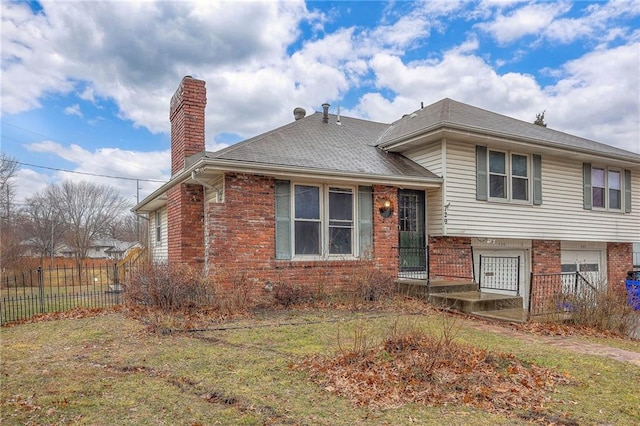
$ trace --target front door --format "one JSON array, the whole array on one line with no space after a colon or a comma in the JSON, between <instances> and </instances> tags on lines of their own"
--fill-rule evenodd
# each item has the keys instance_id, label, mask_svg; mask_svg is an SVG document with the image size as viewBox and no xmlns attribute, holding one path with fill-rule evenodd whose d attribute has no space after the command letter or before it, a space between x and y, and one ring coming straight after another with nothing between
<instances>
[{"instance_id":1,"label":"front door","mask_svg":"<svg viewBox=\"0 0 640 426\"><path fill-rule=\"evenodd\" d=\"M425 195L424 191L409 190L400 189L398 195L399 237L399 266L401 271L426 271L426 249L425 226Z\"/></svg>"}]
</instances>

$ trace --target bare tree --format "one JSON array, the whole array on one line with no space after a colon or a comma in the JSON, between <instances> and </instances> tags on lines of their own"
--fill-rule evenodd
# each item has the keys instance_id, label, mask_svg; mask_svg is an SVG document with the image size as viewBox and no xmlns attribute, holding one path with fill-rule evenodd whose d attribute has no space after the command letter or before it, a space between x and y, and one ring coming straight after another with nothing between
<instances>
[{"instance_id":1,"label":"bare tree","mask_svg":"<svg viewBox=\"0 0 640 426\"><path fill-rule=\"evenodd\" d=\"M15 159L4 153L0 153L0 203L1 215L3 219L3 224L8 225L10 222L12 210L12 203L15 196L15 185L14 178L19 168L19 166Z\"/></svg>"},{"instance_id":2,"label":"bare tree","mask_svg":"<svg viewBox=\"0 0 640 426\"><path fill-rule=\"evenodd\" d=\"M138 241L139 237L138 233L139 233L138 217L132 213L124 215L111 223L109 230L108 236L114 239L130 242Z\"/></svg>"},{"instance_id":3,"label":"bare tree","mask_svg":"<svg viewBox=\"0 0 640 426\"><path fill-rule=\"evenodd\" d=\"M21 243L22 238L21 231L20 222L17 217L13 203L16 194L15 187L15 177L18 170L19 166L15 159L9 156L4 153L0 153L0 277L4 270L10 270L18 267L22 259L22 254L25 248Z\"/></svg>"},{"instance_id":4,"label":"bare tree","mask_svg":"<svg viewBox=\"0 0 640 426\"><path fill-rule=\"evenodd\" d=\"M112 223L128 212L131 204L118 193L115 188L105 185L100 185L84 181L80 182L65 181L61 184L49 186L46 191L47 195L53 201L53 207L62 219L66 230L65 240L68 246L73 249L77 264L81 266L82 261L86 256L89 249L96 240L109 234L109 229Z\"/></svg>"},{"instance_id":5,"label":"bare tree","mask_svg":"<svg viewBox=\"0 0 640 426\"><path fill-rule=\"evenodd\" d=\"M47 193L35 195L26 199L26 207L22 209L22 214L25 219L24 223L25 235L29 235L29 242L31 246L40 256L40 263L42 264L45 257L48 256L52 258L55 255L56 249L60 245L65 234L65 224L62 217L54 207L54 201Z\"/></svg>"}]
</instances>

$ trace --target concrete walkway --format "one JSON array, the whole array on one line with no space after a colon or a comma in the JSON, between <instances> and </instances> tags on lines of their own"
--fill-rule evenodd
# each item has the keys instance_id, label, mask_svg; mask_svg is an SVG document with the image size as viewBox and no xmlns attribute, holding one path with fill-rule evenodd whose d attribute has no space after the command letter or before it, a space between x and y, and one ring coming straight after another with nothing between
<instances>
[{"instance_id":1,"label":"concrete walkway","mask_svg":"<svg viewBox=\"0 0 640 426\"><path fill-rule=\"evenodd\" d=\"M506 327L494 324L479 322L470 325L479 330L492 332L530 342L547 344L552 346L561 348L578 353L604 357L633 364L640 367L640 352L636 352L612 347L600 344L580 341L569 336L549 336L533 335L529 333L525 333Z\"/></svg>"}]
</instances>

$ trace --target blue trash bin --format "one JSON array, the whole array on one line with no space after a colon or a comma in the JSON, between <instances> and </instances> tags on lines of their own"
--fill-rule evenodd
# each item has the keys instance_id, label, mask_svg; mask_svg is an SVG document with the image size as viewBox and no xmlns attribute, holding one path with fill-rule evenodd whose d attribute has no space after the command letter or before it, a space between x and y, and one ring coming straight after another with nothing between
<instances>
[{"instance_id":1,"label":"blue trash bin","mask_svg":"<svg viewBox=\"0 0 640 426\"><path fill-rule=\"evenodd\" d=\"M632 307L636 310L640 311L640 271L632 271L628 273L626 281L626 288L628 295L628 305Z\"/></svg>"}]
</instances>

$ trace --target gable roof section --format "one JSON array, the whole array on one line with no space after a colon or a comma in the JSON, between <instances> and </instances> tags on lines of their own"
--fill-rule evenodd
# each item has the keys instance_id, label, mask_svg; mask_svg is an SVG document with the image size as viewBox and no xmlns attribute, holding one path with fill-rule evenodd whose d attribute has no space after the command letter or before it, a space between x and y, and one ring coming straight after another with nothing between
<instances>
[{"instance_id":1,"label":"gable roof section","mask_svg":"<svg viewBox=\"0 0 640 426\"><path fill-rule=\"evenodd\" d=\"M322 122L323 113L315 113L276 129L215 152L206 152L202 159L206 163L221 160L237 162L250 166L292 168L300 168L318 171L329 171L337 174L350 173L379 176L439 179L436 175L414 162L399 154L387 152L375 147L375 142L390 125L346 117L342 117L338 125L338 116L329 113L329 123Z\"/></svg>"},{"instance_id":2,"label":"gable roof section","mask_svg":"<svg viewBox=\"0 0 640 426\"><path fill-rule=\"evenodd\" d=\"M544 146L618 158L635 161L640 161L640 155L591 140L530 123L459 102L446 98L399 119L393 123L377 142L379 147L392 150L403 142L412 137L445 128L480 134L484 134Z\"/></svg>"}]
</instances>

